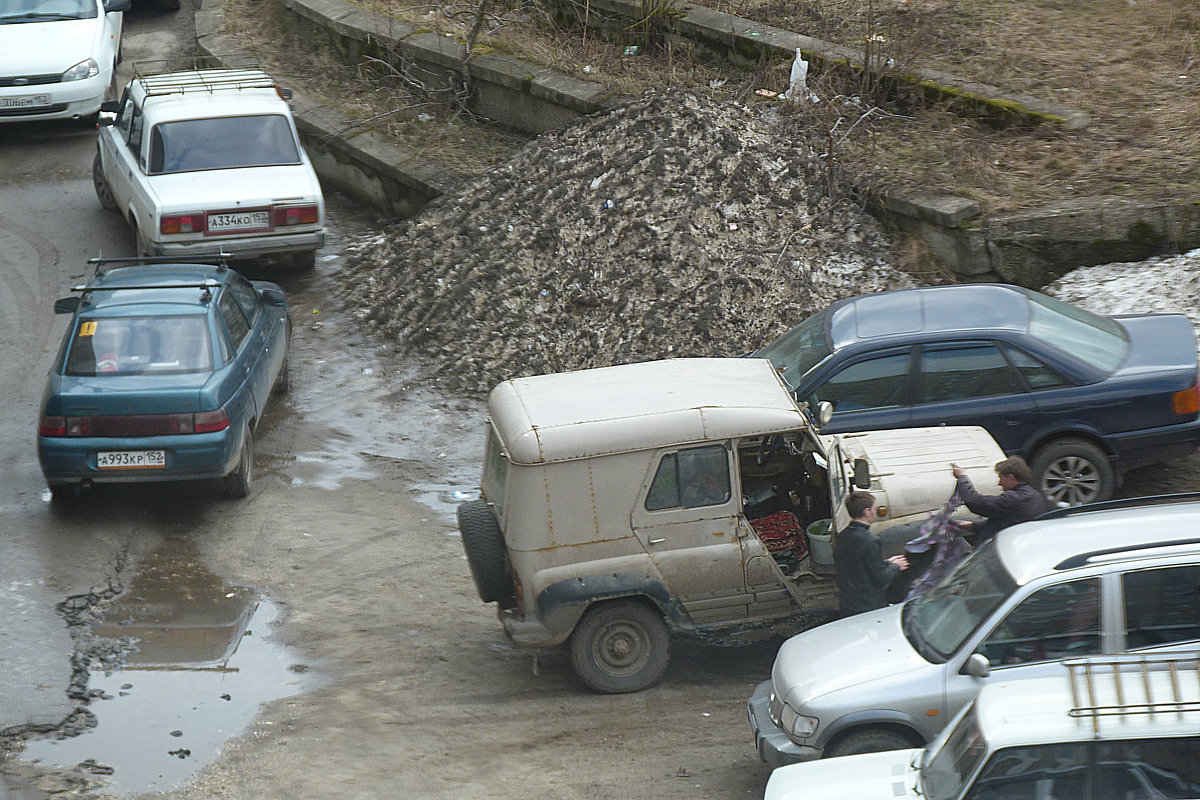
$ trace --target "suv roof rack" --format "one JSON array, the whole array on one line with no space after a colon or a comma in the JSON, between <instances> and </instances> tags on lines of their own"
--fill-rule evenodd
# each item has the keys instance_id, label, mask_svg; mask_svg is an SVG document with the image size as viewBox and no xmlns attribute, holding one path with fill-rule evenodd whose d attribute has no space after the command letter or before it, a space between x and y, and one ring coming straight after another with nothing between
<instances>
[{"instance_id":1,"label":"suv roof rack","mask_svg":"<svg viewBox=\"0 0 1200 800\"><path fill-rule=\"evenodd\" d=\"M1172 547L1192 545L1200 545L1200 538L1164 540L1150 542L1143 542L1090 551L1072 556L1055 565L1056 570L1071 569L1085 565L1093 558L1165 547Z\"/></svg>"},{"instance_id":2,"label":"suv roof rack","mask_svg":"<svg viewBox=\"0 0 1200 800\"><path fill-rule=\"evenodd\" d=\"M1054 509L1038 517L1039 520L1063 518L1085 513L1108 510L1139 507L1200 500L1200 492L1184 492L1159 495L1119 499Z\"/></svg>"},{"instance_id":3,"label":"suv roof rack","mask_svg":"<svg viewBox=\"0 0 1200 800\"><path fill-rule=\"evenodd\" d=\"M1181 681L1195 682L1200 692L1200 653L1095 657L1066 660L1062 662L1068 671L1072 704L1067 716L1092 718L1093 732L1098 736L1101 716L1146 715L1200 711L1200 700L1185 699ZM1170 694L1166 697L1155 697L1150 675L1154 672L1169 672ZM1098 703L1096 689L1098 681L1111 681L1115 694L1115 704Z\"/></svg>"}]
</instances>

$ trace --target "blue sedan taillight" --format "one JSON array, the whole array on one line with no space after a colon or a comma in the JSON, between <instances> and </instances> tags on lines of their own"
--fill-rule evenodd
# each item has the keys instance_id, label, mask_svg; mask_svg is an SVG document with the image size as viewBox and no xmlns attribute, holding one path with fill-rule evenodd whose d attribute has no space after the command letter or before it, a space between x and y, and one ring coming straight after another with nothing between
<instances>
[{"instance_id":1,"label":"blue sedan taillight","mask_svg":"<svg viewBox=\"0 0 1200 800\"><path fill-rule=\"evenodd\" d=\"M213 432L224 430L230 426L225 410L221 408L215 411L177 414L133 415L61 416L47 415L42 417L38 431L40 436L73 438L86 437L143 437Z\"/></svg>"}]
</instances>

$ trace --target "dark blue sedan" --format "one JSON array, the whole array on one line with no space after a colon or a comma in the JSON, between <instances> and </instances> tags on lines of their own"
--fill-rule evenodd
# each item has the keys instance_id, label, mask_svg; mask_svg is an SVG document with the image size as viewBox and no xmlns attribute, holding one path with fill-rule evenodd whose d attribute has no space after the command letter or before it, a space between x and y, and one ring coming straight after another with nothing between
<instances>
[{"instance_id":1,"label":"dark blue sedan","mask_svg":"<svg viewBox=\"0 0 1200 800\"><path fill-rule=\"evenodd\" d=\"M823 433L920 426L977 424L986 428L1006 452L1023 456L1031 463L1035 485L1053 500L1076 504L1109 498L1126 469L1187 455L1200 444L1200 388L1197 384L1197 341L1187 317L1179 313L1102 317L1030 290L1008 285L980 284L924 287L845 299L814 315L753 355L770 359L802 402L830 401L835 414Z\"/></svg>"},{"instance_id":2,"label":"dark blue sedan","mask_svg":"<svg viewBox=\"0 0 1200 800\"><path fill-rule=\"evenodd\" d=\"M225 266L163 264L110 267L101 261L94 277L73 296L57 301L55 312L73 314L44 392L38 432L39 459L47 483L56 499L76 492L79 487L101 482L135 482L221 478L227 495L244 498L249 492L253 475L253 434L274 389L287 389L290 327L285 293L275 284L248 280Z\"/></svg>"}]
</instances>

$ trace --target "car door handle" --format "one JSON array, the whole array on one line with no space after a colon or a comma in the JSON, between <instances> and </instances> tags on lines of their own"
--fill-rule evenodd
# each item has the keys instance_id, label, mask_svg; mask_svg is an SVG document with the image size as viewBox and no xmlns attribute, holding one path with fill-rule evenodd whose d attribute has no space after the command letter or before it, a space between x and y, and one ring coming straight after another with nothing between
<instances>
[{"instance_id":1,"label":"car door handle","mask_svg":"<svg viewBox=\"0 0 1200 800\"><path fill-rule=\"evenodd\" d=\"M657 544L665 542L665 538L649 538L648 541L649 544Z\"/></svg>"}]
</instances>

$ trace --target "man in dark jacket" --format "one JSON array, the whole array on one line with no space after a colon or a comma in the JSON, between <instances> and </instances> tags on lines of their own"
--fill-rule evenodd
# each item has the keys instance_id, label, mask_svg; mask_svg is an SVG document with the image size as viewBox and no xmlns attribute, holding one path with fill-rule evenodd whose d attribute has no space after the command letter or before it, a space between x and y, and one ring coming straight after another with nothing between
<instances>
[{"instance_id":1,"label":"man in dark jacket","mask_svg":"<svg viewBox=\"0 0 1200 800\"><path fill-rule=\"evenodd\" d=\"M839 591L840 609L844 617L887 606L886 589L891 582L903 570L908 569L908 561L902 554L884 560L879 539L868 528L876 519L875 497L867 491L854 491L847 497L846 505L852 520L848 526L836 535L834 546L834 561Z\"/></svg>"},{"instance_id":2,"label":"man in dark jacket","mask_svg":"<svg viewBox=\"0 0 1200 800\"><path fill-rule=\"evenodd\" d=\"M957 493L970 511L987 519L967 523L970 531L968 538L973 544L979 544L994 536L998 531L1015 524L1035 519L1050 510L1052 506L1040 492L1030 484L1031 470L1022 458L1014 456L998 462L994 468L1002 491L1000 495L982 495L973 486L964 469L955 464L951 464L953 473L957 480Z\"/></svg>"}]
</instances>

